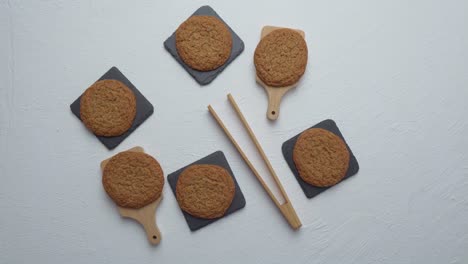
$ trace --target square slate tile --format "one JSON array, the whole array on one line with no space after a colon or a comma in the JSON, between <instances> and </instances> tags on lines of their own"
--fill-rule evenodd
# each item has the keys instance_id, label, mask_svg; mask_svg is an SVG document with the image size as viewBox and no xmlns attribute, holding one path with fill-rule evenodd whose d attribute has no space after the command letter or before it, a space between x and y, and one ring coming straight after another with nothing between
<instances>
[{"instance_id":1,"label":"square slate tile","mask_svg":"<svg viewBox=\"0 0 468 264\"><path fill-rule=\"evenodd\" d=\"M233 179L235 184L235 195L231 204L223 217L212 219L205 219L196 217L191 215L187 213L181 209L182 212L191 231L194 231L199 229L221 219L234 212L245 207L246 203L244 196L229 165L223 152L217 151L180 169L168 175L167 178L170 186L175 196L176 196L176 187L178 179L181 173L188 167L195 164L209 164L221 166L227 170Z\"/></svg>"},{"instance_id":2,"label":"square slate tile","mask_svg":"<svg viewBox=\"0 0 468 264\"><path fill-rule=\"evenodd\" d=\"M231 29L227 23L223 21L221 17L209 6L202 6L190 16L199 15L204 15L213 16L217 18L223 22L227 26L231 33L232 37L232 43L231 54L229 58L225 64L214 70L205 72L196 70L191 68L183 62L178 54L175 43L175 32L164 42L164 46L166 49L191 76L201 85L206 85L212 82L233 60L243 52L244 48L244 43L236 33Z\"/></svg>"},{"instance_id":3,"label":"square slate tile","mask_svg":"<svg viewBox=\"0 0 468 264\"><path fill-rule=\"evenodd\" d=\"M136 99L136 115L132 125L125 133L119 136L112 137L96 136L109 150L113 149L117 146L135 130L139 126L150 116L153 114L154 110L153 106L140 92L116 67L113 67L101 77L97 81L108 79L112 79L117 80L123 83L132 90L135 95ZM80 102L81 96L73 102L70 106L72 113L80 119Z\"/></svg>"},{"instance_id":4,"label":"square slate tile","mask_svg":"<svg viewBox=\"0 0 468 264\"><path fill-rule=\"evenodd\" d=\"M293 160L293 150L295 145L298 138L302 132L297 135L283 143L282 148L283 155L289 167L293 173L307 198L311 198L332 187L318 187L311 185L306 182L300 177ZM337 185L342 183L343 181L356 174L359 169L359 165L355 157L337 126L333 120L328 119L321 122L311 127L312 128L320 128L325 129L333 133L342 139L345 143L348 150L350 154L350 160L348 170L345 176Z\"/></svg>"}]
</instances>

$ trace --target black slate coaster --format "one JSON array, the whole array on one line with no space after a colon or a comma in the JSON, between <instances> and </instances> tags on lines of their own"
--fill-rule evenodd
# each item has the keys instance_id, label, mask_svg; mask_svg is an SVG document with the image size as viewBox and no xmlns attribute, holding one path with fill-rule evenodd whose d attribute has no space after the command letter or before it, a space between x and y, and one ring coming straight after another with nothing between
<instances>
[{"instance_id":1,"label":"black slate coaster","mask_svg":"<svg viewBox=\"0 0 468 264\"><path fill-rule=\"evenodd\" d=\"M229 29L231 33L232 37L232 46L230 58L226 61L227 62L215 70L204 72L195 70L186 65L179 56L176 48L175 41L175 32L164 42L164 46L169 53L176 59L195 80L201 85L206 85L213 81L234 59L241 54L244 49L244 43L236 33L231 29L227 23L223 21L221 17L209 6L202 6L190 16L199 15L204 15L213 16L217 18L223 22Z\"/></svg>"},{"instance_id":2,"label":"black slate coaster","mask_svg":"<svg viewBox=\"0 0 468 264\"><path fill-rule=\"evenodd\" d=\"M168 181L175 196L176 196L176 185L179 177L183 170L192 165L197 164L211 164L220 166L224 168L229 172L233 179L235 184L235 195L231 204L224 216L214 219L204 219L193 216L181 210L191 231L195 231L224 217L236 211L245 207L246 203L245 199L241 190L228 163L224 154L222 151L217 151L180 169L172 173L167 176Z\"/></svg>"},{"instance_id":3,"label":"black slate coaster","mask_svg":"<svg viewBox=\"0 0 468 264\"><path fill-rule=\"evenodd\" d=\"M117 80L123 83L132 90L135 95L136 99L136 115L133 123L129 130L123 134L119 136L112 137L96 136L109 150L113 149L117 146L126 138L140 125L150 116L152 115L154 110L153 106L137 89L116 67L112 67L109 71L105 73L102 77L97 80L98 81L106 79L112 79ZM80 102L81 96L73 102L70 106L72 112L80 119Z\"/></svg>"},{"instance_id":4,"label":"black slate coaster","mask_svg":"<svg viewBox=\"0 0 468 264\"><path fill-rule=\"evenodd\" d=\"M311 198L332 187L318 187L311 185L306 182L302 180L295 166L293 159L293 150L297 140L301 133L283 143L282 148L283 155L286 161L290 168L300 185L306 196L306 197ZM356 159L337 126L333 120L328 119L321 122L311 127L312 128L320 128L325 129L335 134L341 138L345 143L348 150L350 154L350 159L348 171L342 181L341 180L338 184L357 173L359 169L359 165Z\"/></svg>"}]
</instances>

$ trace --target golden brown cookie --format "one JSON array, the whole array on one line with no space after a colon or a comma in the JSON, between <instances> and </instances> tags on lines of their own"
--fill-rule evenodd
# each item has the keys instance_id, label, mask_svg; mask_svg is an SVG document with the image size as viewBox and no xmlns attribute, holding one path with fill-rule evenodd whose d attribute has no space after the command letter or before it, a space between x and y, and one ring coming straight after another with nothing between
<instances>
[{"instance_id":1,"label":"golden brown cookie","mask_svg":"<svg viewBox=\"0 0 468 264\"><path fill-rule=\"evenodd\" d=\"M306 68L308 57L308 52L307 45L303 37L297 32L291 29L281 28L283 29L277 29L263 37L257 46L254 55L254 62L256 69L257 76L267 85L275 87L282 87L292 85L299 81L299 80L304 73Z\"/></svg>"},{"instance_id":2,"label":"golden brown cookie","mask_svg":"<svg viewBox=\"0 0 468 264\"><path fill-rule=\"evenodd\" d=\"M327 130L319 128L312 128L301 133L294 147L293 154L293 159L300 176L305 182L318 187L328 187L334 185L343 179L348 169L350 157L349 152L344 141L333 133Z\"/></svg>"},{"instance_id":3,"label":"golden brown cookie","mask_svg":"<svg viewBox=\"0 0 468 264\"><path fill-rule=\"evenodd\" d=\"M80 100L80 117L83 122L92 132L98 136L118 136L126 132L132 126L136 113L136 99L134 94L126 85L119 81L110 79L98 81L92 85L85 91Z\"/></svg>"},{"instance_id":4,"label":"golden brown cookie","mask_svg":"<svg viewBox=\"0 0 468 264\"><path fill-rule=\"evenodd\" d=\"M177 52L183 61L190 67L196 70L203 71L211 71L223 65L228 59L230 57L232 45L232 36L227 26L221 21L215 17L211 16L192 16L180 25L175 34Z\"/></svg>"},{"instance_id":5,"label":"golden brown cookie","mask_svg":"<svg viewBox=\"0 0 468 264\"><path fill-rule=\"evenodd\" d=\"M142 152L124 151L112 157L104 168L102 182L105 190L110 197L114 200L116 204L122 207L133 208L140 208L151 203L160 197L164 184L163 172L158 162L151 156Z\"/></svg>"},{"instance_id":6,"label":"golden brown cookie","mask_svg":"<svg viewBox=\"0 0 468 264\"><path fill-rule=\"evenodd\" d=\"M179 176L176 187L176 198L182 210L194 216L207 219L217 218L223 216L231 204L235 194L235 185L233 180L228 171L220 166L203 164L204 165L192 165L186 168Z\"/></svg>"}]
</instances>

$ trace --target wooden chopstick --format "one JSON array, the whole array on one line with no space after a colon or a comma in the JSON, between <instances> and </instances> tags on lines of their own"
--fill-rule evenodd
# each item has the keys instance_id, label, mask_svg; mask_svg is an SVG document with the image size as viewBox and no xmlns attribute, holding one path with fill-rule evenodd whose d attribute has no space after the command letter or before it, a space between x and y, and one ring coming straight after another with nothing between
<instances>
[{"instance_id":1,"label":"wooden chopstick","mask_svg":"<svg viewBox=\"0 0 468 264\"><path fill-rule=\"evenodd\" d=\"M280 209L281 212L293 229L298 229L302 225L290 201L288 196L283 187L278 177L260 144L254 133L231 94L228 94L228 99L236 112L246 130L261 156L280 191L286 203L281 204L274 195L261 176L246 155L232 135L214 110L210 104L208 107L209 111L235 147L263 187L276 206Z\"/></svg>"},{"instance_id":2,"label":"wooden chopstick","mask_svg":"<svg viewBox=\"0 0 468 264\"><path fill-rule=\"evenodd\" d=\"M276 206L280 206L279 202L271 191L270 189L258 172L246 155L243 151L240 146L237 142L233 137L222 121L217 114L213 108L209 104L208 108L210 112L224 131L233 144L256 177L260 182L262 186L266 191L270 197L274 202Z\"/></svg>"},{"instance_id":3,"label":"wooden chopstick","mask_svg":"<svg viewBox=\"0 0 468 264\"><path fill-rule=\"evenodd\" d=\"M288 197L281 183L280 182L278 177L264 151L255 135L238 106L231 94L228 94L228 98L231 104L234 108L238 116L241 120L249 135L251 139L255 144L258 151L262 157L267 166L269 171L273 177L274 180L278 186L286 202L290 202Z\"/></svg>"}]
</instances>

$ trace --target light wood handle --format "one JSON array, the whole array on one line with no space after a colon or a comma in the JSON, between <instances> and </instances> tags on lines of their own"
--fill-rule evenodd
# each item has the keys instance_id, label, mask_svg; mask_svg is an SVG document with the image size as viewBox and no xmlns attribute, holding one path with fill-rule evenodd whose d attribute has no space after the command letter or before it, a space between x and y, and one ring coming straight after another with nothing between
<instances>
[{"instance_id":1,"label":"light wood handle","mask_svg":"<svg viewBox=\"0 0 468 264\"><path fill-rule=\"evenodd\" d=\"M267 118L271 120L275 120L279 117L281 100L283 96L288 90L289 89L277 88L269 88L267 89L266 89L268 97L268 99Z\"/></svg>"},{"instance_id":2,"label":"light wood handle","mask_svg":"<svg viewBox=\"0 0 468 264\"><path fill-rule=\"evenodd\" d=\"M156 245L160 243L162 236L161 238L161 233L157 225L155 217L156 215L154 212L150 217L144 218L139 221L143 226L145 230L147 237L148 240L151 244Z\"/></svg>"},{"instance_id":3,"label":"light wood handle","mask_svg":"<svg viewBox=\"0 0 468 264\"><path fill-rule=\"evenodd\" d=\"M161 234L159 229L156 223L156 216L155 212L156 208L159 204L162 198L162 195L158 200L146 206L139 209L135 209L119 207L119 212L121 216L133 219L140 223L143 227L146 233L148 241L152 244L155 245L159 244L161 240Z\"/></svg>"}]
</instances>

